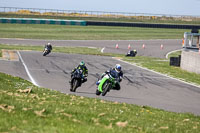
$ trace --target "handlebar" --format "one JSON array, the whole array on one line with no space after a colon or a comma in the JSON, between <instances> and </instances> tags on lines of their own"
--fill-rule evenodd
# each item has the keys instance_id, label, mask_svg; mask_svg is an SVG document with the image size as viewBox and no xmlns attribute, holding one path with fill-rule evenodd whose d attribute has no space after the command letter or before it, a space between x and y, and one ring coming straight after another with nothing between
<instances>
[{"instance_id":1,"label":"handlebar","mask_svg":"<svg viewBox=\"0 0 200 133\"><path fill-rule=\"evenodd\" d=\"M110 77L109 78L115 79L115 82L120 82L120 78L118 77L119 78L114 78L110 73L106 74Z\"/></svg>"}]
</instances>

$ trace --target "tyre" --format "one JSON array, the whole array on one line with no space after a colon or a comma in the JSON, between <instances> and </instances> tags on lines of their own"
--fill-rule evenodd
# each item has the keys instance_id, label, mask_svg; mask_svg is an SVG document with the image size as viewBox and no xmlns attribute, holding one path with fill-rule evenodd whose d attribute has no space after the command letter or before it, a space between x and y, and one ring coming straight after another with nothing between
<instances>
[{"instance_id":1,"label":"tyre","mask_svg":"<svg viewBox=\"0 0 200 133\"><path fill-rule=\"evenodd\" d=\"M115 87L111 89L116 90L120 90L121 88L119 83L116 83Z\"/></svg>"},{"instance_id":2,"label":"tyre","mask_svg":"<svg viewBox=\"0 0 200 133\"><path fill-rule=\"evenodd\" d=\"M51 52L47 50L47 52L46 50L43 54L43 56L45 56Z\"/></svg>"},{"instance_id":3,"label":"tyre","mask_svg":"<svg viewBox=\"0 0 200 133\"><path fill-rule=\"evenodd\" d=\"M72 82L72 89L71 87L73 93L74 92L75 92L78 86L78 80L76 79L75 78Z\"/></svg>"},{"instance_id":4,"label":"tyre","mask_svg":"<svg viewBox=\"0 0 200 133\"><path fill-rule=\"evenodd\" d=\"M101 93L97 88L96 93L96 95L100 95Z\"/></svg>"},{"instance_id":5,"label":"tyre","mask_svg":"<svg viewBox=\"0 0 200 133\"><path fill-rule=\"evenodd\" d=\"M47 55L45 51L43 54L43 56L46 56Z\"/></svg>"},{"instance_id":6,"label":"tyre","mask_svg":"<svg viewBox=\"0 0 200 133\"><path fill-rule=\"evenodd\" d=\"M103 89L102 96L105 96L109 90L110 89L110 85L112 85L107 81L106 81L103 86Z\"/></svg>"}]
</instances>

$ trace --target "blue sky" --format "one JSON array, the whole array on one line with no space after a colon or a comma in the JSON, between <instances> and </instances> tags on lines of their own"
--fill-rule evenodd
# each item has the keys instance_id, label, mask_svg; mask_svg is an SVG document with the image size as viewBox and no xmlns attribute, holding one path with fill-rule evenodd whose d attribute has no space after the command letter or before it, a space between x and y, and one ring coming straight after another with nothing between
<instances>
[{"instance_id":1,"label":"blue sky","mask_svg":"<svg viewBox=\"0 0 200 133\"><path fill-rule=\"evenodd\" d=\"M13 7L34 8L44 8L53 9L70 10L74 10L95 11L99 11L118 12L122 12L141 13L145 13L162 14L183 15L195 15L200 16L200 0L0 0L0 7Z\"/></svg>"}]
</instances>

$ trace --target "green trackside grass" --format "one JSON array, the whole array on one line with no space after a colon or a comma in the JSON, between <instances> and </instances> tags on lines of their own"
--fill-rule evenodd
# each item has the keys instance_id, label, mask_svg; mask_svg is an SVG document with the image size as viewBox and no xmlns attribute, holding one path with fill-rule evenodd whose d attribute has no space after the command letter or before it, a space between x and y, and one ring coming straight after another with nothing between
<instances>
[{"instance_id":1,"label":"green trackside grass","mask_svg":"<svg viewBox=\"0 0 200 133\"><path fill-rule=\"evenodd\" d=\"M157 39L179 39L183 37L184 32L188 32L191 30L179 29L169 29L149 28L127 27L95 26L72 26L54 25L32 24L6 24L0 23L0 37L3 38L15 38L36 39L48 39L53 40L51 39L58 40L126 40Z\"/></svg>"},{"instance_id":2,"label":"green trackside grass","mask_svg":"<svg viewBox=\"0 0 200 133\"><path fill-rule=\"evenodd\" d=\"M34 86L29 82L19 78L0 73L0 132L7 132L11 133L22 132L31 132L54 133L56 132L61 133L65 132L70 133L110 133L151 132L182 133L187 132L198 133L200 130L200 117L190 114L169 112L144 106L139 106L122 103L104 101L99 99L92 98L88 98L60 93L55 91Z\"/></svg>"},{"instance_id":3,"label":"green trackside grass","mask_svg":"<svg viewBox=\"0 0 200 133\"><path fill-rule=\"evenodd\" d=\"M179 67L172 66L168 65L170 64L169 60L158 58L147 57L141 56L137 56L135 57L123 57L122 59L125 61L136 64L136 65L140 66L156 71L170 76L173 77L183 80L187 82L191 82L196 84L199 85L200 85L200 74L193 73L183 70ZM181 54L180 50L179 52L172 53L169 57L177 57Z\"/></svg>"},{"instance_id":4,"label":"green trackside grass","mask_svg":"<svg viewBox=\"0 0 200 133\"><path fill-rule=\"evenodd\" d=\"M170 59L170 57L179 57L180 54L181 56L181 49L180 51L174 52L170 54L169 53L168 59Z\"/></svg>"}]
</instances>

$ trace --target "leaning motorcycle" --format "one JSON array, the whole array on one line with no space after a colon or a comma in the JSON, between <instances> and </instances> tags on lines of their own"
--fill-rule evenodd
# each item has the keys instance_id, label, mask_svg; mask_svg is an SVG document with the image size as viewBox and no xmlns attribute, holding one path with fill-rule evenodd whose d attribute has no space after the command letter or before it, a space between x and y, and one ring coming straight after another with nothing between
<instances>
[{"instance_id":1,"label":"leaning motorcycle","mask_svg":"<svg viewBox=\"0 0 200 133\"><path fill-rule=\"evenodd\" d=\"M107 93L108 92L112 89L118 87L119 86L120 88L120 84L118 78L115 78L109 73L107 74L102 78L100 84L99 82L98 89L96 91L96 95L98 95L102 94L102 96L105 96Z\"/></svg>"},{"instance_id":2,"label":"leaning motorcycle","mask_svg":"<svg viewBox=\"0 0 200 133\"><path fill-rule=\"evenodd\" d=\"M75 92L77 88L81 86L82 82L82 78L83 74L82 75L82 70L78 69L77 69L72 73L71 80L71 84L70 82L71 87L70 91Z\"/></svg>"},{"instance_id":3,"label":"leaning motorcycle","mask_svg":"<svg viewBox=\"0 0 200 133\"><path fill-rule=\"evenodd\" d=\"M51 51L46 48L45 48L43 52L43 56L45 56L51 52Z\"/></svg>"}]
</instances>

